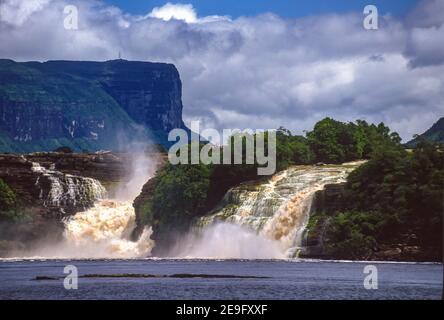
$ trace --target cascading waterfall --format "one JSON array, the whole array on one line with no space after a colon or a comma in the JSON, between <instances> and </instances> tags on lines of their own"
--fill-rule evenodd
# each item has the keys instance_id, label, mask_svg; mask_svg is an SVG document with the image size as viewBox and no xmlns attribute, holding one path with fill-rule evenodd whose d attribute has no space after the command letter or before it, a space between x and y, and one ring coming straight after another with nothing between
<instances>
[{"instance_id":1,"label":"cascading waterfall","mask_svg":"<svg viewBox=\"0 0 444 320\"><path fill-rule=\"evenodd\" d=\"M36 173L40 174L36 181L35 185L40 189L40 198L43 202L45 206L60 207L74 207L79 205L85 207L97 200L102 199L106 197L106 190L99 181L91 178L76 176L62 173L53 169L47 169L40 165L39 163L33 162L31 170ZM42 187L43 179L47 179L49 182L49 188Z\"/></svg>"},{"instance_id":2,"label":"cascading waterfall","mask_svg":"<svg viewBox=\"0 0 444 320\"><path fill-rule=\"evenodd\" d=\"M42 245L25 256L36 256L46 258L133 258L146 256L150 253L154 243L150 238L152 232L150 227L145 228L137 241L130 241L130 235L136 226L134 209L132 203L144 184L154 173L157 163L156 159L149 158L143 153L134 153L132 161L132 174L128 182L118 190L115 199L107 199L106 189L95 179L70 175L59 172L52 168L47 169L37 163L32 163L32 170L40 175L35 183L40 189L40 197L47 207L64 207L75 206L81 203L85 203L85 210L63 220L65 227L62 242L55 244L53 243ZM41 186L43 178L50 182L48 187Z\"/></svg>"},{"instance_id":3,"label":"cascading waterfall","mask_svg":"<svg viewBox=\"0 0 444 320\"><path fill-rule=\"evenodd\" d=\"M250 259L295 257L301 245L303 233L308 221L313 197L316 191L323 189L325 185L344 182L349 173L363 162L355 162L338 165L310 166L295 166L276 174L264 182L255 182L245 183L228 191L223 200L222 205L206 216L198 220L193 231L179 242L172 252L171 257L205 258L243 258ZM94 200L94 205L66 219L63 241L41 247L26 255L50 258L135 258L149 255L154 244L150 237L152 232L151 228L146 228L137 241L130 241L130 235L136 226L134 209L131 203L144 184L155 171L156 161L139 154L134 156L132 177L116 194L115 199L106 199L106 190L98 180L64 174L53 169L47 169L34 162L33 171L41 174L35 185L41 187L41 199L49 206L64 206L86 201L85 199ZM45 189L43 185L45 179L51 183Z\"/></svg>"},{"instance_id":4,"label":"cascading waterfall","mask_svg":"<svg viewBox=\"0 0 444 320\"><path fill-rule=\"evenodd\" d=\"M64 257L68 253L69 257L96 258L132 258L145 256L150 253L154 243L150 238L151 234L151 228L146 228L142 233L137 241L130 241L130 235L136 226L135 221L135 213L131 201L107 200L102 200L95 203L94 207L79 213L66 221L64 235L65 240L64 251Z\"/></svg>"},{"instance_id":5,"label":"cascading waterfall","mask_svg":"<svg viewBox=\"0 0 444 320\"><path fill-rule=\"evenodd\" d=\"M339 165L309 166L295 166L276 174L264 183L245 183L228 191L222 202L222 206L198 221L196 226L204 231L212 225L221 221L242 226L257 233L258 235L277 243L283 255L289 257L297 256L298 251L301 246L303 232L308 222L313 197L316 191L324 189L324 185L345 182L349 173L363 162L352 162ZM224 237L228 238L232 236L228 232ZM260 246L254 250L261 250Z\"/></svg>"},{"instance_id":6,"label":"cascading waterfall","mask_svg":"<svg viewBox=\"0 0 444 320\"><path fill-rule=\"evenodd\" d=\"M149 255L155 243L150 238L152 231L150 227L145 228L137 241L130 241L130 235L136 226L135 217L135 212L132 203L142 188L143 184L154 174L157 163L155 159L148 157L142 152L134 152L131 163L132 174L128 182L119 189L116 193L116 199L111 199L101 200L95 203L94 207L77 214L65 222L65 229L64 236L67 243L77 256L92 258L132 258L141 257Z\"/></svg>"}]
</instances>

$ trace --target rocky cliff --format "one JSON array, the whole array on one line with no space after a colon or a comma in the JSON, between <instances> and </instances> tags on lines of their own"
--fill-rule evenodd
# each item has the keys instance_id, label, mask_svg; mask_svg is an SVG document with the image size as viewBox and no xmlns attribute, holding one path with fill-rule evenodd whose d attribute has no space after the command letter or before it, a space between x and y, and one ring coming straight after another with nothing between
<instances>
[{"instance_id":1,"label":"rocky cliff","mask_svg":"<svg viewBox=\"0 0 444 320\"><path fill-rule=\"evenodd\" d=\"M323 190L317 191L314 196L310 212L310 219L304 232L302 244L303 248L300 254L301 257L308 258L334 258L329 255L325 247L328 243L328 239L326 239L326 234L329 227L329 219L338 211L344 207L344 202L343 197L344 193L345 183L325 185Z\"/></svg>"},{"instance_id":2,"label":"rocky cliff","mask_svg":"<svg viewBox=\"0 0 444 320\"><path fill-rule=\"evenodd\" d=\"M306 228L302 245L303 249L299 257L306 258L335 259L343 259L344 257L339 257L328 250L333 241L329 237L329 231L331 228L331 220L347 206L345 195L345 183L326 185L323 190L317 191L313 200L310 216L310 220ZM431 248L421 246L415 234L405 234L399 241L388 243L375 243L372 249L367 252L363 252L361 256L357 257L351 255L346 259L355 260L410 261L439 261L438 256L437 248L433 247Z\"/></svg>"},{"instance_id":3,"label":"rocky cliff","mask_svg":"<svg viewBox=\"0 0 444 320\"><path fill-rule=\"evenodd\" d=\"M128 141L152 139L156 143L168 145L167 136L169 131L174 128L186 128L182 120L181 81L177 69L171 64L117 60L102 62L67 61L29 62L20 63L9 60L0 60L0 152L13 152L50 151L61 146L67 146L76 151L107 149L111 150L124 149Z\"/></svg>"},{"instance_id":4,"label":"rocky cliff","mask_svg":"<svg viewBox=\"0 0 444 320\"><path fill-rule=\"evenodd\" d=\"M93 154L35 153L26 155L0 154L0 178L7 183L16 194L24 210L32 212L32 216L59 220L64 217L85 209L91 206L97 198L105 197L107 192L113 192L113 187L128 176L125 165L129 154Z\"/></svg>"}]
</instances>

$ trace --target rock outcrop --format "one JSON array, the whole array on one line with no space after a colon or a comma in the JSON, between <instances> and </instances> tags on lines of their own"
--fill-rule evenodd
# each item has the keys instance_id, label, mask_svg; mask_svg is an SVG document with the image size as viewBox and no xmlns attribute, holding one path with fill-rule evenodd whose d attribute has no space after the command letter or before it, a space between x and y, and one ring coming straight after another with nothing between
<instances>
[{"instance_id":1,"label":"rock outcrop","mask_svg":"<svg viewBox=\"0 0 444 320\"><path fill-rule=\"evenodd\" d=\"M339 183L335 184L329 184L325 185L323 190L317 191L314 196L312 206L311 208L312 212L316 212L318 210L324 211L328 214L332 214L337 211L344 207L344 201L343 196L345 188L345 183Z\"/></svg>"},{"instance_id":2,"label":"rock outcrop","mask_svg":"<svg viewBox=\"0 0 444 320\"><path fill-rule=\"evenodd\" d=\"M75 154L53 153L33 153L35 154L22 155L0 154L0 178L6 182L15 192L24 210L33 212L33 216L40 216L50 219L55 218L57 220L90 207L97 198L106 196L105 186L112 192L113 186L126 178L127 174L125 167L128 155L123 154L117 155L109 153L105 154Z\"/></svg>"},{"instance_id":3,"label":"rock outcrop","mask_svg":"<svg viewBox=\"0 0 444 320\"><path fill-rule=\"evenodd\" d=\"M325 246L329 239L325 239L326 232L329 226L329 219L339 210L344 207L343 195L345 186L345 183L339 183L337 184L328 184L324 186L324 189L316 192L313 198L310 215L310 223L308 224L304 233L302 244L303 248L300 254L300 257L309 258L334 258L328 254Z\"/></svg>"},{"instance_id":4,"label":"rock outcrop","mask_svg":"<svg viewBox=\"0 0 444 320\"><path fill-rule=\"evenodd\" d=\"M135 210L136 218L136 227L133 231L131 236L133 240L138 239L147 223L149 224L152 222L143 221L146 216L147 207L152 199L158 176L157 174L167 163L168 159L167 154L162 154L157 157L158 161L158 166L156 174L144 184L140 193L133 201L133 206ZM151 237L152 239L156 238L155 233Z\"/></svg>"},{"instance_id":5,"label":"rock outcrop","mask_svg":"<svg viewBox=\"0 0 444 320\"><path fill-rule=\"evenodd\" d=\"M305 232L303 243L303 249L299 257L306 258L335 259L344 257L337 257L328 250L329 245L333 243L328 237L328 231L330 227L330 219L343 210L347 205L344 195L346 183L326 185L323 190L317 191L313 200L310 216L310 221ZM373 249L366 252L359 257L350 257L349 260L365 260L388 261L437 261L437 255L436 248L421 246L415 234L406 234L399 241L392 243L375 244Z\"/></svg>"},{"instance_id":6,"label":"rock outcrop","mask_svg":"<svg viewBox=\"0 0 444 320\"><path fill-rule=\"evenodd\" d=\"M66 146L76 151L124 150L128 141L150 139L165 146L169 144L167 137L169 131L174 128L182 128L188 130L182 120L181 81L177 69L171 64L117 60L101 62L68 61L28 62L20 63L9 60L0 59L0 152L24 153L38 151L51 151L61 146Z\"/></svg>"},{"instance_id":7,"label":"rock outcrop","mask_svg":"<svg viewBox=\"0 0 444 320\"><path fill-rule=\"evenodd\" d=\"M143 221L143 217L146 210L146 206L151 200L154 193L155 183L155 176L145 183L140 194L137 196L133 202L133 206L135 210L136 216L136 227L133 232L132 237L134 239L138 239L147 221Z\"/></svg>"}]
</instances>

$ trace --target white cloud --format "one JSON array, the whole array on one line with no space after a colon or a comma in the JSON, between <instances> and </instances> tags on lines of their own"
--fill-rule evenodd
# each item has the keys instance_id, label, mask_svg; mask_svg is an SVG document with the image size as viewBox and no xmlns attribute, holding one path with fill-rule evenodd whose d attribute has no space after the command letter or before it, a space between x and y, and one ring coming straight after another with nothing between
<instances>
[{"instance_id":1,"label":"white cloud","mask_svg":"<svg viewBox=\"0 0 444 320\"><path fill-rule=\"evenodd\" d=\"M181 20L187 23L205 23L221 21L230 21L230 18L228 16L224 16L214 15L202 17L198 17L197 13L194 7L190 4L173 4L169 2L164 5L160 7L155 7L146 17L161 19L165 21L169 21L173 19L177 20Z\"/></svg>"},{"instance_id":2,"label":"white cloud","mask_svg":"<svg viewBox=\"0 0 444 320\"><path fill-rule=\"evenodd\" d=\"M0 20L10 24L19 26L23 24L27 20L29 16L38 11L43 9L51 0L29 0L25 1L7 0L3 0L0 4Z\"/></svg>"},{"instance_id":3,"label":"white cloud","mask_svg":"<svg viewBox=\"0 0 444 320\"><path fill-rule=\"evenodd\" d=\"M414 134L422 132L444 114L444 59L443 46L438 39L444 38L441 19L432 16L440 10L433 7L437 1L424 1L411 13L406 21L386 16L380 18L380 30L366 31L362 26L362 13L333 14L296 19L286 19L270 14L251 17L243 17L231 20L225 17L199 17L191 5L167 4L142 17L126 14L117 9L96 1L69 0L79 7L79 30L75 31L63 29L63 1L51 2L23 15L22 2L18 1L15 6L9 5L7 18L0 17L0 57L24 60L72 59L97 60L116 59L120 50L126 60L162 61L174 63L179 70L183 83L184 116L186 121L202 118L204 127L229 128L241 127L260 128L276 128L282 125L298 133L311 128L316 121L327 115L342 120L366 119L371 122L383 121L402 135L406 141ZM13 16L21 16L20 24L9 23Z\"/></svg>"},{"instance_id":4,"label":"white cloud","mask_svg":"<svg viewBox=\"0 0 444 320\"><path fill-rule=\"evenodd\" d=\"M197 15L194 8L191 4L173 4L168 2L164 6L160 7L155 7L148 16L151 17L161 19L168 21L172 19L182 20L188 23L192 23L197 22Z\"/></svg>"}]
</instances>

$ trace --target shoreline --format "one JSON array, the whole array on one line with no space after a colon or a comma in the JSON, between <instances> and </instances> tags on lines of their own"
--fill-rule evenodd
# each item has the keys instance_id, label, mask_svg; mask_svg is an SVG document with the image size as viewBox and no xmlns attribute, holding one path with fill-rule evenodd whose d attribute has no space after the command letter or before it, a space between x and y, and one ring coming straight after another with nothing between
<instances>
[{"instance_id":1,"label":"shoreline","mask_svg":"<svg viewBox=\"0 0 444 320\"><path fill-rule=\"evenodd\" d=\"M170 257L164 258L158 257L136 258L128 258L124 259L120 258L60 258L54 257L50 258L40 257L12 257L10 258L0 258L0 263L17 262L35 262L58 261L68 261L91 262L104 261L102 262L131 261L137 262L148 261L156 262L169 261L198 262L275 262L302 263L345 263L368 264L400 264L423 265L443 265L443 262L423 261L386 261L364 260L334 260L312 259L240 259L236 258L230 259L206 258L188 258Z\"/></svg>"}]
</instances>

